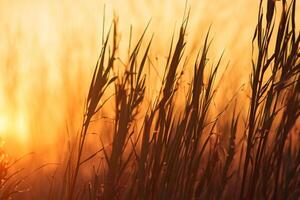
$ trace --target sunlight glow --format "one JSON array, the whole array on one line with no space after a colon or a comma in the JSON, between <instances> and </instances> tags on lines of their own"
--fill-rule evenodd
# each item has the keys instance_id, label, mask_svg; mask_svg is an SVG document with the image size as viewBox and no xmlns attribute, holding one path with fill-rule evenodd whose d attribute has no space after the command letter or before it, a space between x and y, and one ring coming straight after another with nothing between
<instances>
[{"instance_id":1,"label":"sunlight glow","mask_svg":"<svg viewBox=\"0 0 300 200\"><path fill-rule=\"evenodd\" d=\"M0 136L4 138L11 137L12 137L17 141L22 142L20 143L25 143L27 142L28 134L28 126L26 118L24 113L17 113L17 115L13 116L7 115L9 114L3 114L3 112L0 116Z\"/></svg>"},{"instance_id":2,"label":"sunlight glow","mask_svg":"<svg viewBox=\"0 0 300 200\"><path fill-rule=\"evenodd\" d=\"M12 0L0 0L0 29L2 34L0 41L0 137L9 138L8 144L14 140L31 149L32 137L39 141L35 148L44 147L49 140L55 142L56 137L61 141L61 133L66 131L66 120L76 130L81 123L82 109L94 66L100 50L102 27L102 18L105 14L105 31L107 31L114 14L119 17L118 32L120 39L120 47L119 51L121 59L126 56L130 31L132 25L132 46L151 18L151 22L146 37L146 42L150 37L155 32L150 54L157 69L163 69L173 30L177 30L183 15L185 2L181 0L170 0L162 1L158 0L144 1L120 0L92 0L88 1L80 0L76 1L64 0L43 1L31 0L26 1ZM214 58L225 52L223 58L224 62L230 61L228 80L223 80L219 90L227 93L218 93L215 99L221 99L216 105L220 108L224 107L225 102L237 91L240 85L247 84L249 79L248 74L251 64L251 42L256 21L257 4L250 0L242 0L234 2L227 0L222 1L214 0L201 1L195 0L190 0L191 14L187 32L187 54L197 52L210 24L213 41L210 52L210 57ZM151 66L152 71L149 77L154 79L163 75L154 71ZM156 81L152 88L160 88L159 81ZM51 139L45 141L45 137Z\"/></svg>"},{"instance_id":3,"label":"sunlight glow","mask_svg":"<svg viewBox=\"0 0 300 200\"><path fill-rule=\"evenodd\" d=\"M7 122L8 124L8 121L6 117L2 115L0 115L0 135L2 136L7 131L8 127Z\"/></svg>"}]
</instances>

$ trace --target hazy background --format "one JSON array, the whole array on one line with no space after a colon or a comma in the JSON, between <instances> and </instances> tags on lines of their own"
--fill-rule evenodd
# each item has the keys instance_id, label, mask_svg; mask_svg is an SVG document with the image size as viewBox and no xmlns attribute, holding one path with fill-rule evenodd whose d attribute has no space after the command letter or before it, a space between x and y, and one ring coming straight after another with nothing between
<instances>
[{"instance_id":1,"label":"hazy background","mask_svg":"<svg viewBox=\"0 0 300 200\"><path fill-rule=\"evenodd\" d=\"M167 54L173 31L178 28L182 19L185 4L185 0L114 0L110 1L96 0L53 0L49 1L37 0L0 0L0 136L5 143L5 147L10 155L18 155L33 151L41 155L47 152L48 157L55 159L58 151L60 151L67 137L67 128L71 134L79 130L85 97L88 90L88 86L101 46L103 9L105 4L106 18L105 26L107 30L114 14L119 17L120 51L120 57L126 55L127 51L130 24L133 28L133 44L151 18L151 23L146 37L147 41L154 32L154 40L150 54L159 72L163 70L165 58ZM239 87L244 84L248 84L251 59L251 41L257 19L258 1L248 0L191 0L187 2L191 9L191 13L187 36L188 44L186 55L198 50L210 25L212 25L211 32L213 40L210 56L216 63L218 57L225 50L222 67L229 63L226 77L220 85L219 104L215 105L218 109L222 107L222 102L228 102ZM299 2L296 9L299 10ZM246 97L247 93L242 95Z\"/></svg>"}]
</instances>

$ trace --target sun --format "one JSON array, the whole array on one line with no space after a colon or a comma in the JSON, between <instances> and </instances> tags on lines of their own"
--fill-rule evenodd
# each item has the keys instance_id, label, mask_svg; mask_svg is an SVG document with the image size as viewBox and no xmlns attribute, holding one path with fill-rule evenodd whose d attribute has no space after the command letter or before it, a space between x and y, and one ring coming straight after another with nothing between
<instances>
[{"instance_id":1,"label":"sun","mask_svg":"<svg viewBox=\"0 0 300 200\"><path fill-rule=\"evenodd\" d=\"M3 115L0 114L0 134L1 136L7 131L8 127L8 122L7 118Z\"/></svg>"},{"instance_id":2,"label":"sun","mask_svg":"<svg viewBox=\"0 0 300 200\"><path fill-rule=\"evenodd\" d=\"M8 138L13 138L19 142L26 143L26 142L28 138L28 128L26 116L25 114L20 112L15 114L10 114L8 113L6 114L2 112L0 114L0 137L5 138L10 137Z\"/></svg>"}]
</instances>

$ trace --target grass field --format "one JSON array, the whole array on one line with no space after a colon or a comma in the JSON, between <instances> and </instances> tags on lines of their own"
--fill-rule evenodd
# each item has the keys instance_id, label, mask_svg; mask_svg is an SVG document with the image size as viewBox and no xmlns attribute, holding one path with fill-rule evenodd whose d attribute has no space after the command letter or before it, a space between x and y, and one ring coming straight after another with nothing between
<instances>
[{"instance_id":1,"label":"grass field","mask_svg":"<svg viewBox=\"0 0 300 200\"><path fill-rule=\"evenodd\" d=\"M215 47L214 37L218 32L212 34L214 23L200 30L201 39L197 38L197 33L193 33L195 23L191 24L193 8L187 3L183 10L179 26L170 29L171 36L167 39L169 44L159 48L165 55L162 61L158 61L159 54L154 54L159 36L151 32L151 19L136 38L131 28L127 38L121 37L122 33L117 12L111 23L106 23L104 14L99 54L87 88L80 87L87 84L84 73L74 67L76 76L68 76L68 70L62 72L70 81L63 82L66 89L57 93L70 97L70 104L65 108L49 118L43 114L45 127L50 127L68 111L69 121L61 127L58 142L52 137L28 137L23 140L32 140L34 145L50 143L52 148L46 147L42 150L52 152L35 158L34 152L12 158L5 152L10 140L0 149L0 199L64 199L68 200L79 199L211 199L299 199L300 193L300 37L297 13L299 9L296 0L286 1L260 0L256 12L256 24L252 28L252 40L248 41L252 54L247 58L250 66L238 65L232 66L221 47ZM57 105L62 98L47 98L47 90L42 88L40 93L31 96L33 102ZM41 107L34 115L38 119L41 112L47 113L52 107ZM17 77L11 76L11 84L7 84L6 91L10 92ZM16 126L23 130L28 124L16 121ZM6 125L0 114L0 126ZM242 76L247 78L246 83L240 81ZM44 126L33 121L34 127ZM68 57L62 57L63 62L68 63ZM81 95L82 102L74 96ZM79 112L81 118L75 119ZM236 36L236 44L240 40ZM57 80L54 74L53 81Z\"/></svg>"}]
</instances>

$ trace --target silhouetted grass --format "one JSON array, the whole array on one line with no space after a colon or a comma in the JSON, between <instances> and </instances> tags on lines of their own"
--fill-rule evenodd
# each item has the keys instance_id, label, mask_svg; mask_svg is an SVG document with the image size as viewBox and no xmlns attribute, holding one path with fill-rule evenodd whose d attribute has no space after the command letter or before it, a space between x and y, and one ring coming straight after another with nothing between
<instances>
[{"instance_id":1,"label":"silhouetted grass","mask_svg":"<svg viewBox=\"0 0 300 200\"><path fill-rule=\"evenodd\" d=\"M123 73L113 71L118 67L115 63L117 46L115 21L112 48L108 47L109 32L104 43L94 74L87 99L86 113L79 141L79 149L73 153L77 155L75 167L66 171L70 176L71 182L65 181L67 189L63 198L72 199L88 198L93 199L290 199L295 199L299 194L299 171L300 159L298 131L293 132L300 114L299 93L299 47L300 37L296 30L295 7L296 1L281 1L281 9L277 14L281 18L277 26L275 22L275 2L260 0L258 19L253 39L253 63L251 75L251 94L249 104L249 114L245 122L240 122L241 118L235 107L229 111L232 117L227 119L228 127L225 132L218 132L216 128L221 113L212 121L210 114L212 101L217 90L214 84L221 62L221 57L216 64L208 67L208 54L211 43L208 30L203 44L194 62L193 77L181 109L177 109L176 103L180 95L180 80L187 66L185 61L186 31L188 26L189 12L185 14L178 35L174 35L170 46L160 91L144 109L143 105L147 85L144 70L147 60L152 59L148 56L152 43L152 38L147 44L145 50L141 48L145 38L146 29L131 52ZM78 190L77 176L80 172L81 158L90 121L102 106L98 104L109 84L114 84L114 108L113 137L109 148L105 146L97 152L104 155L106 164L101 172L96 173L87 190ZM239 130L239 123L246 123L246 130ZM137 126L137 115L142 121L142 127ZM221 141L221 133L227 135L226 141ZM238 132L246 134L241 138L237 136ZM266 2L266 13L262 10ZM295 133L297 141L293 144ZM272 41L276 41L273 49ZM238 162L237 151L240 155ZM118 74L113 77L109 74Z\"/></svg>"}]
</instances>

